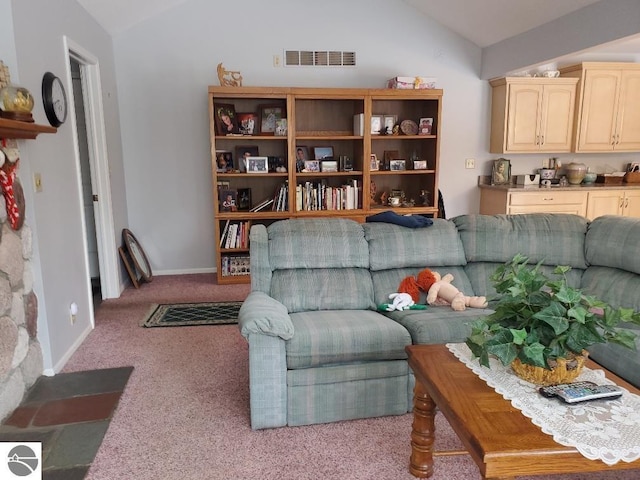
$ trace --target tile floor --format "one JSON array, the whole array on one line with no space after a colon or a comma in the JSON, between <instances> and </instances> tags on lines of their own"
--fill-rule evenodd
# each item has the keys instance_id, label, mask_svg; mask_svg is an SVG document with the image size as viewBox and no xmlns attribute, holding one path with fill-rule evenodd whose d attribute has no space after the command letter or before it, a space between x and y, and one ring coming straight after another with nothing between
<instances>
[{"instance_id":1,"label":"tile floor","mask_svg":"<svg viewBox=\"0 0 640 480\"><path fill-rule=\"evenodd\" d=\"M83 480L97 452L122 393L134 367L115 368L60 374L50 377L41 376L26 395L22 403L0 426L0 441L24 442L29 441L41 441L43 454L43 480Z\"/></svg>"}]
</instances>

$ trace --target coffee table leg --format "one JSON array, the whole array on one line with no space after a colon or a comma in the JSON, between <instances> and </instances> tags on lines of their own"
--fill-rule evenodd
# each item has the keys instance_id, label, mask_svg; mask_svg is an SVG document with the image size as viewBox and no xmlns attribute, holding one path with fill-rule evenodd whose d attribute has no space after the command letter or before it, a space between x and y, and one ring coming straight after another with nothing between
<instances>
[{"instance_id":1,"label":"coffee table leg","mask_svg":"<svg viewBox=\"0 0 640 480\"><path fill-rule=\"evenodd\" d=\"M435 412L435 404L424 388L421 383L416 380L414 391L414 417L412 426L411 441L412 452L410 459L410 473L416 477L421 478L425 478L430 477L433 473L433 445L435 437L435 428L434 424Z\"/></svg>"}]
</instances>

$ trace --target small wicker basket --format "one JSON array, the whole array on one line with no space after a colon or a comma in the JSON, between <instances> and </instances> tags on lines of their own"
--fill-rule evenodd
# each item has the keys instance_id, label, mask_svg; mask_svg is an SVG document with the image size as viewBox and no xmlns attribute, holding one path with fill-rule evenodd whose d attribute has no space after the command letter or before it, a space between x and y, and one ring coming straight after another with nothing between
<instances>
[{"instance_id":1,"label":"small wicker basket","mask_svg":"<svg viewBox=\"0 0 640 480\"><path fill-rule=\"evenodd\" d=\"M588 356L588 352L584 351L582 355L578 355L569 359L559 358L555 360L556 363L551 370L536 366L524 364L517 358L512 362L511 366L515 374L519 377L529 382L542 386L555 385L574 381L580 374Z\"/></svg>"}]
</instances>

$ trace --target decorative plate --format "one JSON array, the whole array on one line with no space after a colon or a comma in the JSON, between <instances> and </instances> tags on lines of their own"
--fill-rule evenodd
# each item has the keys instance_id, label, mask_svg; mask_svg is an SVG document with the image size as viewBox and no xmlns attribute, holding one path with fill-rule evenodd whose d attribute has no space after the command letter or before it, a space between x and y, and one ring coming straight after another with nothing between
<instances>
[{"instance_id":1,"label":"decorative plate","mask_svg":"<svg viewBox=\"0 0 640 480\"><path fill-rule=\"evenodd\" d=\"M405 120L401 122L400 127L402 132L406 135L417 135L419 129L417 123L412 120Z\"/></svg>"}]
</instances>

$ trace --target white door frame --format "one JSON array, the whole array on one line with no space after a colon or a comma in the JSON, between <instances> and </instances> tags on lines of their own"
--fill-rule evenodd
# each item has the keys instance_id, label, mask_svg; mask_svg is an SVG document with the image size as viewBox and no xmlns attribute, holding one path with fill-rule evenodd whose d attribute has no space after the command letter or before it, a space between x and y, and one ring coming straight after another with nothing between
<instances>
[{"instance_id":1,"label":"white door frame","mask_svg":"<svg viewBox=\"0 0 640 480\"><path fill-rule=\"evenodd\" d=\"M120 297L119 269L113 213L105 128L99 65L98 59L84 48L74 42L68 36L63 37L66 60L67 78L71 79L70 64L71 57L77 61L80 65L87 130L87 136L92 187L99 199L94 204L94 210L102 295L103 299ZM78 185L81 185L80 156L78 147L77 126L74 114L70 119L72 123L75 149ZM83 238L85 253L86 277L91 293L86 224L83 216L82 220ZM70 84L67 89L69 96L69 105L74 105L73 89ZM78 194L82 197L82 188Z\"/></svg>"}]
</instances>

